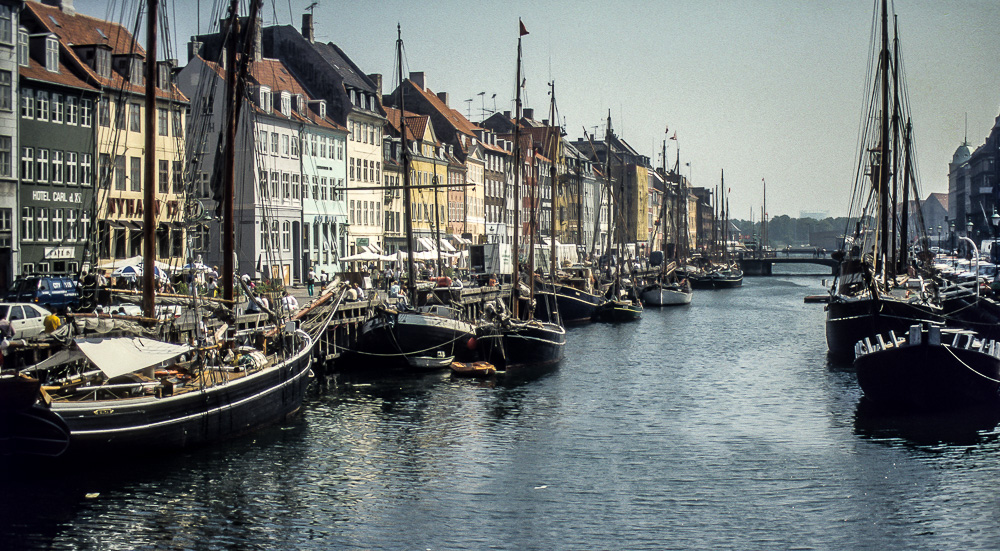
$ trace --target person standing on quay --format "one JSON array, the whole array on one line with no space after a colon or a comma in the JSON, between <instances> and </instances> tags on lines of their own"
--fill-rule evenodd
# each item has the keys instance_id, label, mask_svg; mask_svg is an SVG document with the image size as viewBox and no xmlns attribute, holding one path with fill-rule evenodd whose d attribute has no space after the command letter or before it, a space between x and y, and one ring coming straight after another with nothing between
<instances>
[{"instance_id":1,"label":"person standing on quay","mask_svg":"<svg viewBox=\"0 0 1000 551\"><path fill-rule=\"evenodd\" d=\"M314 269L310 268L310 269L307 275L307 287L308 294L311 298L314 293L314 288L316 276Z\"/></svg>"}]
</instances>

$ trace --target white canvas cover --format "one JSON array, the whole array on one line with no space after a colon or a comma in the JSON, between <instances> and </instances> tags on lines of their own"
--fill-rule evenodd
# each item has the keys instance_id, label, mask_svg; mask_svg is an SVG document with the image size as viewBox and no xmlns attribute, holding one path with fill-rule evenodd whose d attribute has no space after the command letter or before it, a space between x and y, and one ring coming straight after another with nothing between
<instances>
[{"instance_id":1,"label":"white canvas cover","mask_svg":"<svg viewBox=\"0 0 1000 551\"><path fill-rule=\"evenodd\" d=\"M128 373L134 372L172 360L191 350L191 346L174 344L143 338L117 337L119 338L83 338L74 340L77 346L83 354L109 378Z\"/></svg>"}]
</instances>

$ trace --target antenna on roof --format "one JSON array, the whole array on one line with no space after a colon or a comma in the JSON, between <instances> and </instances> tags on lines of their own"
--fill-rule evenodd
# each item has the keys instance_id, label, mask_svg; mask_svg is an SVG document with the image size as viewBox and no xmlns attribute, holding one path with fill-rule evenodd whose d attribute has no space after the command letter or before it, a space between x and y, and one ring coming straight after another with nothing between
<instances>
[{"instance_id":1,"label":"antenna on roof","mask_svg":"<svg viewBox=\"0 0 1000 551\"><path fill-rule=\"evenodd\" d=\"M314 14L314 11L316 7L317 7L319 2L314 2L304 9L308 11L312 14Z\"/></svg>"},{"instance_id":2,"label":"antenna on roof","mask_svg":"<svg viewBox=\"0 0 1000 551\"><path fill-rule=\"evenodd\" d=\"M474 99L470 98L463 101L468 104L467 105L468 118L471 120L471 104L473 100Z\"/></svg>"}]
</instances>

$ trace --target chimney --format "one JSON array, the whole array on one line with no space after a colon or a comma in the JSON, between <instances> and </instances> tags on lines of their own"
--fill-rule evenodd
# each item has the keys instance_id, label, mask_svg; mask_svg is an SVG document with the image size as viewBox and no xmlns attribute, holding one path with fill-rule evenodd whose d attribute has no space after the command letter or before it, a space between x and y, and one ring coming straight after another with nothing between
<instances>
[{"instance_id":1,"label":"chimney","mask_svg":"<svg viewBox=\"0 0 1000 551\"><path fill-rule=\"evenodd\" d=\"M507 110L503 112L504 116L506 119L510 119L511 117L511 111Z\"/></svg>"},{"instance_id":2,"label":"chimney","mask_svg":"<svg viewBox=\"0 0 1000 551\"><path fill-rule=\"evenodd\" d=\"M522 112L524 118L529 119L533 119L533 108L524 108Z\"/></svg>"},{"instance_id":3,"label":"chimney","mask_svg":"<svg viewBox=\"0 0 1000 551\"><path fill-rule=\"evenodd\" d=\"M75 15L76 13L74 5L72 0L42 0L41 3L46 5L59 8L62 12L68 15Z\"/></svg>"},{"instance_id":4,"label":"chimney","mask_svg":"<svg viewBox=\"0 0 1000 551\"><path fill-rule=\"evenodd\" d=\"M383 94L383 76L378 73L375 73L367 75L370 80L372 80L375 85L376 91L376 98L381 101Z\"/></svg>"},{"instance_id":5,"label":"chimney","mask_svg":"<svg viewBox=\"0 0 1000 551\"><path fill-rule=\"evenodd\" d=\"M314 43L314 36L313 13L304 13L302 16L302 27L301 32L303 37L310 43Z\"/></svg>"},{"instance_id":6,"label":"chimney","mask_svg":"<svg viewBox=\"0 0 1000 551\"><path fill-rule=\"evenodd\" d=\"M409 80L415 84L420 90L424 90L426 87L425 77L425 73L421 71L422 72L410 72Z\"/></svg>"},{"instance_id":7,"label":"chimney","mask_svg":"<svg viewBox=\"0 0 1000 551\"><path fill-rule=\"evenodd\" d=\"M543 126L548 126L549 122L549 120L544 118L542 122Z\"/></svg>"},{"instance_id":8,"label":"chimney","mask_svg":"<svg viewBox=\"0 0 1000 551\"><path fill-rule=\"evenodd\" d=\"M437 92L437 97L444 103L446 107L449 106L449 96L447 92L439 92L438 94Z\"/></svg>"},{"instance_id":9,"label":"chimney","mask_svg":"<svg viewBox=\"0 0 1000 551\"><path fill-rule=\"evenodd\" d=\"M187 58L189 62L195 57L201 54L203 44L199 41L193 40L192 36L192 40L188 42L188 58Z\"/></svg>"}]
</instances>

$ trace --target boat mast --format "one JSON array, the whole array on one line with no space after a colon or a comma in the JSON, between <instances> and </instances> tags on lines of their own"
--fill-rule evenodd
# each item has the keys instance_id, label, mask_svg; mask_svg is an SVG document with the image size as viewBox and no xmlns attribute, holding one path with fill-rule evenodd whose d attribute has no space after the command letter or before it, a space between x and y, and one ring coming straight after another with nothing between
<instances>
[{"instance_id":1,"label":"boat mast","mask_svg":"<svg viewBox=\"0 0 1000 551\"><path fill-rule=\"evenodd\" d=\"M436 258L436 272L438 277L443 276L443 266L441 258L440 216L439 215L440 210L439 199L439 180L437 172L438 166L437 162L440 155L437 144L433 145L432 150L434 153L433 165L434 167L433 186L435 213L434 219L435 221L435 228L434 232L435 236Z\"/></svg>"},{"instance_id":2,"label":"boat mast","mask_svg":"<svg viewBox=\"0 0 1000 551\"><path fill-rule=\"evenodd\" d=\"M662 172L664 185L663 186L663 193L661 197L660 227L661 233L661 250L663 255L663 259L661 263L661 276L665 273L667 254L667 228L666 224L667 218L667 202L669 183L667 179L666 160L666 153L667 137L663 142L661 160ZM676 254L676 242L674 249Z\"/></svg>"},{"instance_id":3,"label":"boat mast","mask_svg":"<svg viewBox=\"0 0 1000 551\"><path fill-rule=\"evenodd\" d=\"M230 0L229 16L228 46L226 50L226 99L227 119L224 164L222 215L223 228L223 271L221 275L224 299L232 301L235 297L235 211L234 206L235 198L236 149L237 127L243 103L247 72L252 55L250 48L254 48L254 42L246 37L253 37L261 0L251 0L249 14L247 19L249 27L247 32L241 33L238 12L238 0Z\"/></svg>"},{"instance_id":4,"label":"boat mast","mask_svg":"<svg viewBox=\"0 0 1000 551\"><path fill-rule=\"evenodd\" d=\"M889 199L888 192L889 165L888 161L889 143L889 121L888 117L889 103L889 65L887 0L881 0L881 42L880 65L881 89L880 132L880 141L878 159L878 180L877 187L879 198L880 249L876 261L876 273L881 272L883 277L883 282L887 283L886 272L886 260L888 253L888 203Z\"/></svg>"},{"instance_id":5,"label":"boat mast","mask_svg":"<svg viewBox=\"0 0 1000 551\"><path fill-rule=\"evenodd\" d=\"M616 242L614 238L614 212L615 194L612 173L611 159L612 155L611 142L612 131L610 110L607 118L605 144L606 146L606 162L607 186L609 191L608 212L608 239L607 252L609 265L611 260L611 245ZM618 284L618 272L620 272L620 263L621 251L619 250L617 255L615 284L614 289L615 297L617 300Z\"/></svg>"},{"instance_id":6,"label":"boat mast","mask_svg":"<svg viewBox=\"0 0 1000 551\"><path fill-rule=\"evenodd\" d=\"M145 122L146 126L145 145L145 164L144 168L145 184L144 189L143 236L144 242L143 255L144 259L143 280L143 315L148 318L155 318L155 211L156 201L154 184L156 177L156 134L153 130L156 122L156 109L155 105L157 73L156 69L158 0L148 0L147 5L146 37L145 96Z\"/></svg>"},{"instance_id":7,"label":"boat mast","mask_svg":"<svg viewBox=\"0 0 1000 551\"><path fill-rule=\"evenodd\" d=\"M417 297L416 280L414 264L414 239L412 225L412 218L410 170L410 157L406 134L406 125L402 62L402 51L401 26L397 23L397 64L399 85L399 103L401 138L401 155L403 178L403 189L404 223L406 235L408 258L407 262L408 292L408 299L411 306L416 307L417 303Z\"/></svg>"},{"instance_id":8,"label":"boat mast","mask_svg":"<svg viewBox=\"0 0 1000 551\"><path fill-rule=\"evenodd\" d=\"M528 33L519 18L519 33L517 49L516 76L516 86L513 157L514 165L514 184L513 195L514 203L512 256L513 260L512 289L511 297L512 305L512 314L515 319L519 319L519 311L517 293L519 286L519 277L520 269L519 254L520 196L519 189L521 172L523 168L523 161L520 150L520 121L522 108L521 101L521 77L522 37Z\"/></svg>"},{"instance_id":9,"label":"boat mast","mask_svg":"<svg viewBox=\"0 0 1000 551\"><path fill-rule=\"evenodd\" d=\"M897 208L898 202L898 165L900 161L898 147L894 147L892 151L892 214L891 218L894 231L891 232L891 262L889 266L890 272L894 275L898 272L897 239L900 229L895 226L898 216ZM893 109L892 116L892 144L899 144L900 120L900 106L898 72L899 67L898 22L894 14L893 62L892 72ZM904 211L906 206L904 203Z\"/></svg>"},{"instance_id":10,"label":"boat mast","mask_svg":"<svg viewBox=\"0 0 1000 551\"><path fill-rule=\"evenodd\" d=\"M551 93L550 110L550 125L549 130L551 143L550 170L550 192L551 196L550 201L551 206L550 219L550 277L554 285L557 266L556 254L557 252L556 241L556 200L557 174L556 163L558 158L559 140L560 139L559 132L555 130L555 109L554 80L550 84Z\"/></svg>"}]
</instances>

